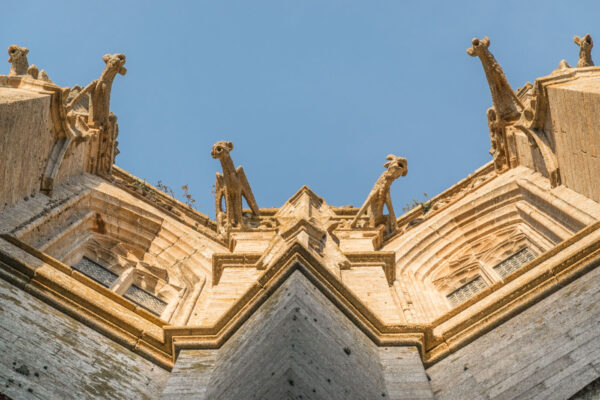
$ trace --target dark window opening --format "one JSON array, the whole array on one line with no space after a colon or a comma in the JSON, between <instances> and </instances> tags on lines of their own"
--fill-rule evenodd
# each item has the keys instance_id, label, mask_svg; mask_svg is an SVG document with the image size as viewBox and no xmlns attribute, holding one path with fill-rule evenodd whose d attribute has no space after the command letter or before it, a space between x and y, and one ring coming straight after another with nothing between
<instances>
[{"instance_id":1,"label":"dark window opening","mask_svg":"<svg viewBox=\"0 0 600 400\"><path fill-rule=\"evenodd\" d=\"M107 269L103 266L101 264L97 263L86 257L84 257L78 262L72 266L74 269L85 275L89 277L95 281L108 288L118 279L118 275Z\"/></svg>"}]
</instances>

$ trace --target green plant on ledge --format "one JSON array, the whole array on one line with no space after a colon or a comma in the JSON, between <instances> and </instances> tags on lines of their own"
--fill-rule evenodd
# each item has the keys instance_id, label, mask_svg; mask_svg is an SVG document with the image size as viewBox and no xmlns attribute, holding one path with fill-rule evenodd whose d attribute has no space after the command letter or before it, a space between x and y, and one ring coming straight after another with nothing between
<instances>
[{"instance_id":1,"label":"green plant on ledge","mask_svg":"<svg viewBox=\"0 0 600 400\"><path fill-rule=\"evenodd\" d=\"M196 205L196 200L192 196L189 190L189 186L187 184L180 187L183 191L183 198L184 202L187 206L191 208L198 209ZM175 199L175 194L171 187L165 184L164 185L160 179L156 185L157 188L171 197Z\"/></svg>"},{"instance_id":2,"label":"green plant on ledge","mask_svg":"<svg viewBox=\"0 0 600 400\"><path fill-rule=\"evenodd\" d=\"M414 198L412 199L412 203L406 203L404 207L401 209L405 212L407 212L417 207L421 207L421 212L422 210L423 215L430 211L433 205L433 201L431 199L427 200L428 195L427 193L423 193L424 199L422 200L418 200Z\"/></svg>"}]
</instances>

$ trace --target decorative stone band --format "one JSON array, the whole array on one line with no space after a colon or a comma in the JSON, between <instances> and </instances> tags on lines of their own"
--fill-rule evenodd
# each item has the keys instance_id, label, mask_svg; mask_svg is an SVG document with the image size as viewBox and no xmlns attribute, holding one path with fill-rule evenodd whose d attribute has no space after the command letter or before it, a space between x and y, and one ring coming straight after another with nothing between
<instances>
[{"instance_id":1,"label":"decorative stone band","mask_svg":"<svg viewBox=\"0 0 600 400\"><path fill-rule=\"evenodd\" d=\"M115 165L112 170L113 183L126 191L136 197L155 206L180 222L195 230L208 236L213 240L218 241L224 244L218 237L216 233L216 223L206 215L188 206L144 181L134 176Z\"/></svg>"},{"instance_id":2,"label":"decorative stone band","mask_svg":"<svg viewBox=\"0 0 600 400\"><path fill-rule=\"evenodd\" d=\"M17 286L164 368L171 369L179 349L196 349L219 348L266 300L294 271L299 270L337 307L378 346L417 346L426 366L433 364L574 280L600 265L600 221L592 224L508 276L504 282L491 286L430 324L387 324L376 317L335 275L319 262L311 252L298 243L289 247L272 267L266 270L238 301L212 326L170 326L150 313L68 266L8 235L0 235L0 277Z\"/></svg>"},{"instance_id":3,"label":"decorative stone band","mask_svg":"<svg viewBox=\"0 0 600 400\"><path fill-rule=\"evenodd\" d=\"M384 271L387 281L391 287L395 278L395 252L372 251L374 252L342 252L346 256L350 264L347 268L354 268L364 266L381 266ZM214 287L218 284L225 268L249 268L264 269L264 265L259 265L258 261L262 258L262 253L217 253L213 255L213 270L212 283Z\"/></svg>"},{"instance_id":4,"label":"decorative stone band","mask_svg":"<svg viewBox=\"0 0 600 400\"><path fill-rule=\"evenodd\" d=\"M391 240L424 221L426 218L430 218L476 189L497 176L492 160L480 168L454 185L427 201L429 208L427 211L422 207L415 207L397 219L397 223L398 229L395 235L385 239L391 242Z\"/></svg>"}]
</instances>

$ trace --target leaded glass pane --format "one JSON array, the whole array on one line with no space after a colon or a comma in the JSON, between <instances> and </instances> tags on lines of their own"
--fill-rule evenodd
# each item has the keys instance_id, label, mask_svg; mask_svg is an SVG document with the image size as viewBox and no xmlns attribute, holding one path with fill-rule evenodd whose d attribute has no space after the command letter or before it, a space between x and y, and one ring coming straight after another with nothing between
<instances>
[{"instance_id":1,"label":"leaded glass pane","mask_svg":"<svg viewBox=\"0 0 600 400\"><path fill-rule=\"evenodd\" d=\"M464 285L447 296L452 306L456 306L464 302L488 286L481 276L477 276L475 279Z\"/></svg>"},{"instance_id":2,"label":"leaded glass pane","mask_svg":"<svg viewBox=\"0 0 600 400\"><path fill-rule=\"evenodd\" d=\"M93 261L86 257L84 257L78 262L72 266L74 269L89 277L99 283L108 288L111 286L118 277L118 275L110 271L101 265Z\"/></svg>"},{"instance_id":3,"label":"leaded glass pane","mask_svg":"<svg viewBox=\"0 0 600 400\"><path fill-rule=\"evenodd\" d=\"M536 255L533 251L526 247L525 247L503 261L494 267L494 269L498 274L504 278L511 273L515 271L536 257Z\"/></svg>"},{"instance_id":4,"label":"leaded glass pane","mask_svg":"<svg viewBox=\"0 0 600 400\"><path fill-rule=\"evenodd\" d=\"M135 285L131 285L124 294L124 298L125 297L156 315L160 316L166 307L167 303L161 300L155 296Z\"/></svg>"}]
</instances>

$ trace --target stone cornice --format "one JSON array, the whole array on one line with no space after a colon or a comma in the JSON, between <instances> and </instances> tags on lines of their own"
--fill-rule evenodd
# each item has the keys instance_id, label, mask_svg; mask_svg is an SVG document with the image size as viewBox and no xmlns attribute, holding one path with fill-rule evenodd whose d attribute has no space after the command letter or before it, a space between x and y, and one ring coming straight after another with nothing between
<instances>
[{"instance_id":1,"label":"stone cornice","mask_svg":"<svg viewBox=\"0 0 600 400\"><path fill-rule=\"evenodd\" d=\"M384 239L387 242L401 235L408 229L419 224L425 219L437 214L441 211L470 193L475 189L487 183L496 177L493 161L490 161L466 177L449 188L423 203L422 206L413 208L397 219L398 232L394 235ZM428 204L429 208L425 211L423 204Z\"/></svg>"},{"instance_id":2,"label":"stone cornice","mask_svg":"<svg viewBox=\"0 0 600 400\"><path fill-rule=\"evenodd\" d=\"M124 170L114 165L112 171L113 184L139 199L159 209L178 221L220 243L226 245L224 241L218 237L216 230L216 223L206 215L190 207Z\"/></svg>"},{"instance_id":3,"label":"stone cornice","mask_svg":"<svg viewBox=\"0 0 600 400\"><path fill-rule=\"evenodd\" d=\"M568 283L600 265L600 223L594 223L520 269L508 278L505 283L493 286L430 324L387 324L381 320L347 288L333 272L319 262L309 249L296 242L287 247L274 264L263 272L256 281L213 326L171 326L62 263L8 235L0 236L0 271L1 277L137 353L170 370L179 350L185 348L219 348L249 318L294 270L299 270L362 331L377 344L383 346L415 345L419 348L425 364L431 365L544 298Z\"/></svg>"}]
</instances>

